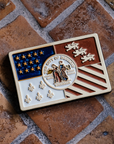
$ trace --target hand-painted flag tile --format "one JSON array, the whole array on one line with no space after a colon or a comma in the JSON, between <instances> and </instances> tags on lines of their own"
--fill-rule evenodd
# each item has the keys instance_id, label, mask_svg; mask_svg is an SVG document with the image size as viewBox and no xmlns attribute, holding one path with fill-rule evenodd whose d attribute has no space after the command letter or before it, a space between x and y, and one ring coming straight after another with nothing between
<instances>
[{"instance_id":1,"label":"hand-painted flag tile","mask_svg":"<svg viewBox=\"0 0 114 144\"><path fill-rule=\"evenodd\" d=\"M92 34L90 35L84 36L70 39L52 43L40 46L30 48L16 51L9 53L9 56L13 72L17 90L20 104L21 110L27 110L64 102L90 96L106 93L111 91L111 88L107 72L102 53L99 41L97 34Z\"/></svg>"}]
</instances>

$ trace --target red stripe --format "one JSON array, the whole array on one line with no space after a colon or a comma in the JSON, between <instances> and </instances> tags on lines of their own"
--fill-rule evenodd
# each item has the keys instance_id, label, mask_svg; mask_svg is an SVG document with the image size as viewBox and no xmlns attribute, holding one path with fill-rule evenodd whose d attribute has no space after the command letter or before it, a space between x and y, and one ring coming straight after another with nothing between
<instances>
[{"instance_id":1,"label":"red stripe","mask_svg":"<svg viewBox=\"0 0 114 144\"><path fill-rule=\"evenodd\" d=\"M74 83L73 86L81 89L85 91L90 93L95 92L94 90L90 90L90 89L82 86L78 84Z\"/></svg>"},{"instance_id":2,"label":"red stripe","mask_svg":"<svg viewBox=\"0 0 114 144\"><path fill-rule=\"evenodd\" d=\"M77 79L81 81L91 85L103 90L108 89L104 87L94 83L95 82L91 82L82 78L78 76Z\"/></svg>"},{"instance_id":3,"label":"red stripe","mask_svg":"<svg viewBox=\"0 0 114 144\"><path fill-rule=\"evenodd\" d=\"M65 89L65 91L66 91L77 96L82 95L82 94L74 91L68 88L69 89Z\"/></svg>"},{"instance_id":4,"label":"red stripe","mask_svg":"<svg viewBox=\"0 0 114 144\"><path fill-rule=\"evenodd\" d=\"M88 68L99 73L104 74L104 72L103 71L91 66L85 66Z\"/></svg>"},{"instance_id":5,"label":"red stripe","mask_svg":"<svg viewBox=\"0 0 114 144\"><path fill-rule=\"evenodd\" d=\"M98 80L103 82L106 83L106 80L103 79L92 74L86 72L82 70L79 70L78 68L78 72L91 77Z\"/></svg>"}]
</instances>

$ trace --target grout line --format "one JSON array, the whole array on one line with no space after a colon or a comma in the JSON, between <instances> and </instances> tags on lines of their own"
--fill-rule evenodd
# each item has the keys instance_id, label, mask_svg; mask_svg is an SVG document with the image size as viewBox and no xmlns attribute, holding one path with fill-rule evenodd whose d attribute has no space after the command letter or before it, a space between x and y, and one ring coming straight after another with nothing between
<instances>
[{"instance_id":1,"label":"grout line","mask_svg":"<svg viewBox=\"0 0 114 144\"><path fill-rule=\"evenodd\" d=\"M52 30L54 28L59 24L71 14L76 8L84 2L84 0L76 0L74 3L67 8L56 18L49 24L44 28L43 29L43 30L48 32Z\"/></svg>"},{"instance_id":2,"label":"grout line","mask_svg":"<svg viewBox=\"0 0 114 144\"><path fill-rule=\"evenodd\" d=\"M14 138L13 142L10 143L12 144L19 144L27 137L31 134L30 130L28 129L26 130L15 139Z\"/></svg>"},{"instance_id":3,"label":"grout line","mask_svg":"<svg viewBox=\"0 0 114 144\"><path fill-rule=\"evenodd\" d=\"M107 114L108 112L108 115L112 115L111 116L114 120L114 108L110 106L110 105L105 99L103 96L104 95L100 96L96 96L96 98L99 102L104 108L104 110Z\"/></svg>"},{"instance_id":4,"label":"grout line","mask_svg":"<svg viewBox=\"0 0 114 144\"><path fill-rule=\"evenodd\" d=\"M114 62L114 53L108 57L105 61L106 66L107 68L110 64Z\"/></svg>"},{"instance_id":5,"label":"grout line","mask_svg":"<svg viewBox=\"0 0 114 144\"><path fill-rule=\"evenodd\" d=\"M103 121L106 120L104 119L110 115L111 115L111 116L114 120L114 110L106 101L103 97L103 95L101 96L96 96L96 98L100 103L103 107L104 109L90 124L83 130L78 134L70 141L66 144L76 144L77 143L92 131Z\"/></svg>"},{"instance_id":6,"label":"grout line","mask_svg":"<svg viewBox=\"0 0 114 144\"><path fill-rule=\"evenodd\" d=\"M17 8L18 6L18 10L17 10L19 14L23 16L27 21L33 29L35 31L47 42L53 42L53 40L48 34L45 30L44 32L42 27L41 29L41 27L38 23L34 17L28 10L20 0L16 0L15 2L15 0L11 0L16 6Z\"/></svg>"},{"instance_id":7,"label":"grout line","mask_svg":"<svg viewBox=\"0 0 114 144\"><path fill-rule=\"evenodd\" d=\"M69 142L67 143L69 144L73 144L80 141L83 138L88 134L99 124L109 115L111 115L114 119L114 110L106 101L103 97L104 96L98 96L96 97L97 99L101 104L104 107L104 111L102 112L101 113L94 121L75 137ZM23 133L16 138L12 143L13 144L18 144L18 142L22 141L29 135L33 133L36 135L43 144L50 144L50 142L43 132L37 127L37 126L30 118L26 113L22 113L24 114L20 114L20 116L24 122L28 127L28 129ZM12 97L12 95L9 91L5 89L2 83L0 83L0 90L3 95L8 99L8 101L12 103L12 99L9 98ZM105 62L107 65L107 66L114 62L113 54L114 55L113 53L109 58L105 60Z\"/></svg>"},{"instance_id":8,"label":"grout line","mask_svg":"<svg viewBox=\"0 0 114 144\"><path fill-rule=\"evenodd\" d=\"M97 0L102 6L110 15L114 20L114 12L108 4L103 0Z\"/></svg>"},{"instance_id":9,"label":"grout line","mask_svg":"<svg viewBox=\"0 0 114 144\"><path fill-rule=\"evenodd\" d=\"M92 121L93 122L89 124L85 129L75 136L72 140L67 143L68 144L75 144L77 143L82 139L93 130L108 116L109 114L114 120L114 108L111 107L108 102L104 99L103 95L101 96L96 96L96 98L103 107L104 108L103 112L100 113L97 117L97 118ZM112 55L108 57L105 61L106 66L108 66L112 63L114 62L114 52Z\"/></svg>"},{"instance_id":10,"label":"grout line","mask_svg":"<svg viewBox=\"0 0 114 144\"><path fill-rule=\"evenodd\" d=\"M19 15L17 9L16 9L10 13L4 18L1 20L0 21L0 29L4 27L14 21Z\"/></svg>"},{"instance_id":11,"label":"grout line","mask_svg":"<svg viewBox=\"0 0 114 144\"><path fill-rule=\"evenodd\" d=\"M37 128L38 130L37 126L34 132L33 132L39 139L42 143L43 144L51 144L51 143L47 137L46 137L44 133L41 132L43 131L38 131Z\"/></svg>"},{"instance_id":12,"label":"grout line","mask_svg":"<svg viewBox=\"0 0 114 144\"><path fill-rule=\"evenodd\" d=\"M17 137L11 144L20 144L21 140L22 141L28 136L33 133L36 135L43 144L51 144L49 140L41 130L32 120L26 113L21 113L23 114L19 114L25 125L27 125L28 129L27 127L27 130ZM4 85L0 82L0 91L3 95L9 102L10 103L11 103L15 110L16 108L17 112L19 108L18 102L17 95L10 92L6 89Z\"/></svg>"},{"instance_id":13,"label":"grout line","mask_svg":"<svg viewBox=\"0 0 114 144\"><path fill-rule=\"evenodd\" d=\"M27 20L27 21L33 29L34 30L48 43L53 42L53 40L46 31L42 30L44 29L42 28L41 27L36 20L32 15L24 6L23 4L24 10L24 12L20 14ZM20 9L19 11L21 11Z\"/></svg>"},{"instance_id":14,"label":"grout line","mask_svg":"<svg viewBox=\"0 0 114 144\"><path fill-rule=\"evenodd\" d=\"M2 28L13 21L20 15L22 15L36 32L47 42L53 42L53 39L49 36L48 32L58 25L60 23L72 13L84 0L78 0L76 1L70 6L65 10L56 18L48 25L44 28L41 28L37 21L36 20L32 15L25 7L20 0L12 0L12 2L16 5L16 9L5 17L5 18L0 21L0 28ZM88 134L95 128L109 115L111 115L114 119L114 110L106 101L102 96L95 97L101 104L104 107L104 111L99 114L96 119L94 119L92 123L87 126L83 131L76 135L72 140L67 143L69 144L76 144L76 142L78 142ZM42 143L47 144L51 144L47 137L45 135L30 118L26 113L22 113L24 114L20 114L20 116L24 122L28 127L28 129L23 133L16 138L11 144L17 144L24 140L27 136L33 133L40 139ZM97 0L105 9L111 16L113 19L114 17L114 13L108 4L103 1L105 0ZM4 88L3 84L0 83L0 90L6 98L7 98L9 102L14 103L10 98L12 94ZM114 63L114 52L112 55L108 57L109 58L105 60L106 66L110 65L113 61ZM16 98L16 95L15 96Z\"/></svg>"},{"instance_id":15,"label":"grout line","mask_svg":"<svg viewBox=\"0 0 114 144\"><path fill-rule=\"evenodd\" d=\"M26 8L20 0L11 0L14 4L16 6L15 10L10 13L4 18L0 21L0 29L4 27L14 21L18 16L22 15L27 21L33 29L35 31L47 42L53 42L53 40L46 31L43 31L43 30L40 26L36 20L32 15Z\"/></svg>"},{"instance_id":16,"label":"grout line","mask_svg":"<svg viewBox=\"0 0 114 144\"><path fill-rule=\"evenodd\" d=\"M78 0L76 1L65 10L46 27L45 28L41 28L41 27L36 20L32 15L22 3L20 0L14 1L16 0L12 0L12 2L16 5L17 9L17 14L18 12L20 16L21 14L27 21L36 32L47 42L51 42L55 41L50 37L51 36L47 33L55 27L67 17L81 4L83 4L81 3L85 0Z\"/></svg>"},{"instance_id":17,"label":"grout line","mask_svg":"<svg viewBox=\"0 0 114 144\"><path fill-rule=\"evenodd\" d=\"M14 140L11 144L19 144L24 141L25 138L32 134L34 134L42 143L43 144L51 144L51 143L41 130L35 125L33 125L26 130Z\"/></svg>"},{"instance_id":18,"label":"grout line","mask_svg":"<svg viewBox=\"0 0 114 144\"><path fill-rule=\"evenodd\" d=\"M88 134L96 128L108 115L107 111L106 113L105 110L99 114L96 119L93 120L87 127L74 137L71 141L67 142L67 144L76 144Z\"/></svg>"}]
</instances>

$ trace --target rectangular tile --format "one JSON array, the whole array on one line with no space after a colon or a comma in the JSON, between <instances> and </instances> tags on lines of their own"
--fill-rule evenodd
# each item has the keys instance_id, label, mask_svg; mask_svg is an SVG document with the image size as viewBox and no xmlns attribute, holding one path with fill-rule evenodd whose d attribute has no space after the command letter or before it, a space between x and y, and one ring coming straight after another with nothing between
<instances>
[{"instance_id":1,"label":"rectangular tile","mask_svg":"<svg viewBox=\"0 0 114 144\"><path fill-rule=\"evenodd\" d=\"M92 34L90 35L84 36L62 41L52 43L36 47L10 52L9 55L10 61L12 68L17 89L21 110L27 110L64 102L86 97L105 93L111 91L111 88L109 80L104 61L99 41L97 34ZM86 84L86 90L84 88Z\"/></svg>"}]
</instances>

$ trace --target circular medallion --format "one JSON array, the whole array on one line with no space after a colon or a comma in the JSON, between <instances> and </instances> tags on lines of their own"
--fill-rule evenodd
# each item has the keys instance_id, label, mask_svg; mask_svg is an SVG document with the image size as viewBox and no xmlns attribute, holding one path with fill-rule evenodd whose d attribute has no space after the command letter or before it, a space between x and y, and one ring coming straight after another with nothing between
<instances>
[{"instance_id":1,"label":"circular medallion","mask_svg":"<svg viewBox=\"0 0 114 144\"><path fill-rule=\"evenodd\" d=\"M43 78L47 85L53 88L54 89L62 90L67 88L73 84L76 78L77 74L77 68L75 63L73 59L66 55L62 54L57 54L55 55L54 55L48 58L45 62L42 69Z\"/></svg>"}]
</instances>

